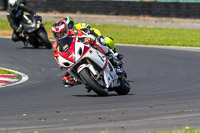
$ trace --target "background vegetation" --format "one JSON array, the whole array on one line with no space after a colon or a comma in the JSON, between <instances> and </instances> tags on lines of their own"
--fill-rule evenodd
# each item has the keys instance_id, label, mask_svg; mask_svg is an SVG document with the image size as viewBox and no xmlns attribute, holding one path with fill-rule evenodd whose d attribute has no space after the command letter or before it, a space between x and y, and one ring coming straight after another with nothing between
<instances>
[{"instance_id":1,"label":"background vegetation","mask_svg":"<svg viewBox=\"0 0 200 133\"><path fill-rule=\"evenodd\" d=\"M0 68L0 74L16 74L14 72L8 71Z\"/></svg>"},{"instance_id":2,"label":"background vegetation","mask_svg":"<svg viewBox=\"0 0 200 133\"><path fill-rule=\"evenodd\" d=\"M200 30L196 29L182 29L168 28L148 27L127 26L120 25L102 24L90 24L91 26L100 30L103 35L104 36L108 36L108 35L114 38L115 42L115 43L126 44L150 45L156 45L175 46L185 46L200 47ZM12 34L12 30L7 20L5 19L0 19L0 36L11 36ZM45 26L48 33L48 35L50 39L54 39L52 34L51 31L51 27L54 22L55 21L49 21Z\"/></svg>"}]
</instances>

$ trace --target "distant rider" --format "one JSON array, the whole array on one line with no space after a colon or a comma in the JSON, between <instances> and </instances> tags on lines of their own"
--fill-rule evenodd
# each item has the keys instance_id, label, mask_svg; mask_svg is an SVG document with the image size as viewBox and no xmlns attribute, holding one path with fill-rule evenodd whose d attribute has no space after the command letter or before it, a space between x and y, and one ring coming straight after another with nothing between
<instances>
[{"instance_id":1,"label":"distant rider","mask_svg":"<svg viewBox=\"0 0 200 133\"><path fill-rule=\"evenodd\" d=\"M52 25L52 32L56 40L52 46L52 53L60 67L58 56L59 56L58 51L59 53L59 42L61 41L68 36L80 36L85 37L84 42L85 43L92 44L93 46L94 47L106 55L110 57L109 58L111 62L114 66L119 66L123 63L121 61L116 58L112 52L110 52L109 48L106 46L102 45L99 43L92 43L96 41L94 37L94 36L89 35L84 33L82 30L76 29L69 29L65 22L61 21L58 21ZM63 82L66 87L71 86L75 84L76 84L76 79L74 78L67 72L65 76L62 79ZM61 69L63 69L62 66Z\"/></svg>"},{"instance_id":2,"label":"distant rider","mask_svg":"<svg viewBox=\"0 0 200 133\"><path fill-rule=\"evenodd\" d=\"M115 56L117 56L120 61L124 56L122 54L118 53L114 44L114 41L112 37L108 36L107 35L104 39L101 33L98 29L92 27L88 24L84 23L80 23L74 24L74 22L72 18L70 17L65 17L60 20L63 21L64 21L70 30L71 29L73 28L83 30L85 33L94 35L98 40L98 41L102 43L105 42L105 46L106 45L114 52ZM104 45L103 43L102 45Z\"/></svg>"},{"instance_id":3,"label":"distant rider","mask_svg":"<svg viewBox=\"0 0 200 133\"><path fill-rule=\"evenodd\" d=\"M27 12L34 15L35 13L35 12L27 8L22 4L21 4L16 0L9 0L8 3L7 17L10 24L10 25L13 29L12 39L14 42L22 40L25 44L26 43L25 39L22 35L21 37L20 34L22 31L22 27L20 27L20 22L23 17L25 11L26 12Z\"/></svg>"}]
</instances>

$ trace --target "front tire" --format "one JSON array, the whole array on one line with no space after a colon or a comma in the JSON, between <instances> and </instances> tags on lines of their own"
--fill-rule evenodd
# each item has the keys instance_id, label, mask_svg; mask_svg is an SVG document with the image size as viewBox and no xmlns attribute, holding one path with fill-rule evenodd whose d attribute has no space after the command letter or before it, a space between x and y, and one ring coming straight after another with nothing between
<instances>
[{"instance_id":1,"label":"front tire","mask_svg":"<svg viewBox=\"0 0 200 133\"><path fill-rule=\"evenodd\" d=\"M108 90L105 88L104 88L97 83L93 77L93 75L88 68L84 68L80 73L81 78L85 81L86 85L90 87L89 88L93 90L97 95L102 96L107 96L108 94Z\"/></svg>"},{"instance_id":2,"label":"front tire","mask_svg":"<svg viewBox=\"0 0 200 133\"><path fill-rule=\"evenodd\" d=\"M34 37L36 36L29 36L29 40L28 40L31 45L35 48L39 48L39 45L36 38Z\"/></svg>"},{"instance_id":3,"label":"front tire","mask_svg":"<svg viewBox=\"0 0 200 133\"><path fill-rule=\"evenodd\" d=\"M39 40L37 40L41 43L43 44L41 45L45 45L46 48L49 49L52 47L51 43L48 38L46 33L42 30L38 33Z\"/></svg>"}]
</instances>

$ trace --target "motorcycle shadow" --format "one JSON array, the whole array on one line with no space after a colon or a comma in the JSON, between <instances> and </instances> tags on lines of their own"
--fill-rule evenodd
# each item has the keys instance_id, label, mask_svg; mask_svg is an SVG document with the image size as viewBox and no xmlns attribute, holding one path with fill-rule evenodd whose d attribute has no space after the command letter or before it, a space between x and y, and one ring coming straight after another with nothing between
<instances>
[{"instance_id":1,"label":"motorcycle shadow","mask_svg":"<svg viewBox=\"0 0 200 133\"><path fill-rule=\"evenodd\" d=\"M126 96L135 95L133 94L121 95L115 94L109 94L106 96L100 96L93 94L95 95L74 95L72 96L79 97L114 97L119 96L117 97Z\"/></svg>"},{"instance_id":2,"label":"motorcycle shadow","mask_svg":"<svg viewBox=\"0 0 200 133\"><path fill-rule=\"evenodd\" d=\"M41 47L43 46L37 48L33 47L22 47L18 49L44 49L51 50L45 47Z\"/></svg>"}]
</instances>

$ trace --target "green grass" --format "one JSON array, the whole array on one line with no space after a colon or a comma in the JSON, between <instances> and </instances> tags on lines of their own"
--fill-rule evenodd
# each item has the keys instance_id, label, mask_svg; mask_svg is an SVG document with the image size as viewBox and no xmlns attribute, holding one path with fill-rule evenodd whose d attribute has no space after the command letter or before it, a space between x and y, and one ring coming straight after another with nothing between
<instances>
[{"instance_id":1,"label":"green grass","mask_svg":"<svg viewBox=\"0 0 200 133\"><path fill-rule=\"evenodd\" d=\"M198 130L181 130L167 131L161 131L151 132L154 133L200 133L200 130L196 129Z\"/></svg>"},{"instance_id":2,"label":"green grass","mask_svg":"<svg viewBox=\"0 0 200 133\"><path fill-rule=\"evenodd\" d=\"M0 19L0 30L12 30L9 23L8 24L8 20L4 19Z\"/></svg>"},{"instance_id":3,"label":"green grass","mask_svg":"<svg viewBox=\"0 0 200 133\"><path fill-rule=\"evenodd\" d=\"M14 74L15 77L13 78L18 79L20 78L20 76L13 72L6 70L0 68L0 74Z\"/></svg>"},{"instance_id":4,"label":"green grass","mask_svg":"<svg viewBox=\"0 0 200 133\"><path fill-rule=\"evenodd\" d=\"M154 27L154 28L147 27L127 26L116 25L104 24L91 24L92 27L99 29L104 36L108 36L108 35L114 38L115 42L115 43L128 44L135 44L152 45L156 45L175 46L185 46L200 47L200 30L190 29L184 29L164 28L158 28ZM49 32L51 28L52 22L48 22L46 26L49 33L49 35L53 33Z\"/></svg>"},{"instance_id":5,"label":"green grass","mask_svg":"<svg viewBox=\"0 0 200 133\"><path fill-rule=\"evenodd\" d=\"M0 68L0 74L14 74L16 73L6 70Z\"/></svg>"},{"instance_id":6,"label":"green grass","mask_svg":"<svg viewBox=\"0 0 200 133\"><path fill-rule=\"evenodd\" d=\"M181 46L192 46L199 47L200 45L200 30L184 29L163 28L157 28L143 27L129 26L109 25L95 25L93 26L99 28L102 32L103 35L108 35L112 36L115 40L116 43L129 44L135 44L154 45Z\"/></svg>"},{"instance_id":7,"label":"green grass","mask_svg":"<svg viewBox=\"0 0 200 133\"><path fill-rule=\"evenodd\" d=\"M99 29L104 36L108 36L108 35L114 38L115 42L115 43L128 44L134 44L151 45L155 45L174 46L185 46L200 47L200 30L196 29L183 29L165 28L147 27L127 26L118 25L104 24L89 24L93 27ZM10 30L10 27L7 20L0 19L0 30ZM55 21L49 21L45 26L48 33L50 39L53 39L53 36L51 32L51 27L54 22Z\"/></svg>"}]
</instances>

